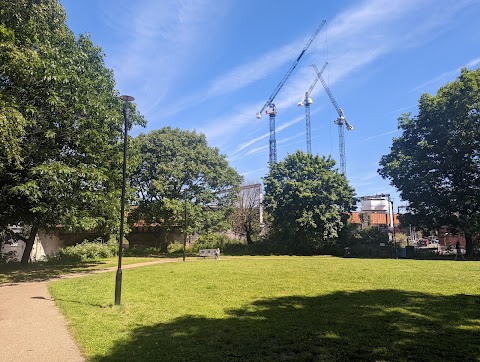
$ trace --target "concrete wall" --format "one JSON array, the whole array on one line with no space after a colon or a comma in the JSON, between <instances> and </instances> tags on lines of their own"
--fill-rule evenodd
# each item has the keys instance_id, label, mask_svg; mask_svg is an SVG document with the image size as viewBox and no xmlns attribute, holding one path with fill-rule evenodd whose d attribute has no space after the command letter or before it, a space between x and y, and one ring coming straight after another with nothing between
<instances>
[{"instance_id":1,"label":"concrete wall","mask_svg":"<svg viewBox=\"0 0 480 362\"><path fill-rule=\"evenodd\" d=\"M47 256L54 255L58 250L62 242L54 235L49 235L44 232L39 232L36 237L34 243L30 257L30 261L39 261L44 260ZM2 256L10 252L14 252L13 260L20 261L23 255L25 248L26 244L23 240L19 240L15 243L9 244L4 244L2 247Z\"/></svg>"},{"instance_id":2,"label":"concrete wall","mask_svg":"<svg viewBox=\"0 0 480 362\"><path fill-rule=\"evenodd\" d=\"M47 256L52 256L58 253L60 248L80 243L86 239L92 240L103 235L92 233L66 233L58 231L52 232L53 231L40 230L36 236L30 257L30 261L40 261L45 260ZM13 244L3 244L1 251L3 255L9 252L15 252L14 260L20 261L22 257L25 247L25 242L20 240ZM20 228L13 229L17 232L21 232Z\"/></svg>"},{"instance_id":3,"label":"concrete wall","mask_svg":"<svg viewBox=\"0 0 480 362\"><path fill-rule=\"evenodd\" d=\"M31 261L39 261L44 260L49 256L57 254L60 248L77 244L87 240L91 241L97 238L106 236L96 233L68 233L60 231L48 231L42 230L37 233L30 258ZM132 227L130 232L125 236L129 243L129 248L135 247L141 249L154 247L166 252L168 243L177 242L183 242L184 237L183 234L166 234L164 230L159 226L136 226ZM15 259L20 261L26 244L22 241L19 241L15 245L4 244L2 248L2 254L12 251L16 254ZM187 243L194 242L198 237L198 235L188 235Z\"/></svg>"}]
</instances>

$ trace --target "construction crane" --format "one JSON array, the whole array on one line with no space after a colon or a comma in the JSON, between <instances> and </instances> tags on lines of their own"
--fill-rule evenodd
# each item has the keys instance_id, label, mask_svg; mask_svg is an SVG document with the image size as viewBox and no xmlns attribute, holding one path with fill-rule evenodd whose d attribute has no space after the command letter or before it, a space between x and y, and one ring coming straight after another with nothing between
<instances>
[{"instance_id":1,"label":"construction crane","mask_svg":"<svg viewBox=\"0 0 480 362\"><path fill-rule=\"evenodd\" d=\"M275 118L277 111L275 104L273 102L275 98L284 85L291 74L296 67L302 57L313 41L316 37L326 21L322 20L321 24L315 31L311 38L307 42L300 54L294 62L283 78L274 90L259 112L256 115L256 117L261 120L263 111L264 111L269 115L270 123L270 144L269 163L272 164L277 161L276 147L275 132Z\"/></svg>"},{"instance_id":2,"label":"construction crane","mask_svg":"<svg viewBox=\"0 0 480 362\"><path fill-rule=\"evenodd\" d=\"M314 103L310 95L319 79L316 75L315 79L309 89L305 94L304 98L299 102L297 104L300 108L303 104L305 107L306 131L307 151L308 154L311 154L311 133L310 110L310 105ZM322 74L328 64L327 61L319 73Z\"/></svg>"},{"instance_id":3,"label":"construction crane","mask_svg":"<svg viewBox=\"0 0 480 362\"><path fill-rule=\"evenodd\" d=\"M339 139L340 166L340 172L346 176L346 163L345 152L344 129L344 124L348 131L353 130L353 126L348 122L343 111L339 106L337 102L329 88L315 64L312 64L312 67L316 70L317 76L321 82L331 101L337 112L339 117L334 122L338 125Z\"/></svg>"}]
</instances>

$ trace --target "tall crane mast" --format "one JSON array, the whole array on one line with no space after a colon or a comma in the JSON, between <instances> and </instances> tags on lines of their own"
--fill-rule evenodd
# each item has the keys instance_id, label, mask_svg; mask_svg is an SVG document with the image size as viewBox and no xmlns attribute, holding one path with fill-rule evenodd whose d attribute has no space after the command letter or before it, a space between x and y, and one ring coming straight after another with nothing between
<instances>
[{"instance_id":1,"label":"tall crane mast","mask_svg":"<svg viewBox=\"0 0 480 362\"><path fill-rule=\"evenodd\" d=\"M314 103L310 95L319 79L317 75L309 89L305 94L304 98L299 102L297 104L299 107L303 105L305 106L306 132L307 154L311 154L311 132L310 109L310 105ZM322 74L326 67L328 63L326 62L320 72Z\"/></svg>"},{"instance_id":2,"label":"tall crane mast","mask_svg":"<svg viewBox=\"0 0 480 362\"><path fill-rule=\"evenodd\" d=\"M291 74L296 67L302 57L313 41L316 37L323 26L327 20L322 20L321 24L315 31L311 38L307 42L300 54L277 86L272 93L259 112L257 112L256 117L261 120L263 111L264 111L269 115L270 123L270 146L269 163L272 164L277 161L276 149L275 130L275 118L277 111L275 104L273 102L275 98L284 85Z\"/></svg>"},{"instance_id":3,"label":"tall crane mast","mask_svg":"<svg viewBox=\"0 0 480 362\"><path fill-rule=\"evenodd\" d=\"M338 125L339 139L340 167L340 172L346 176L346 163L345 152L344 129L344 124L348 131L353 130L353 126L348 122L343 111L339 106L337 102L329 88L315 64L312 64L312 67L316 70L317 76L321 82L331 101L339 116L334 123Z\"/></svg>"}]
</instances>

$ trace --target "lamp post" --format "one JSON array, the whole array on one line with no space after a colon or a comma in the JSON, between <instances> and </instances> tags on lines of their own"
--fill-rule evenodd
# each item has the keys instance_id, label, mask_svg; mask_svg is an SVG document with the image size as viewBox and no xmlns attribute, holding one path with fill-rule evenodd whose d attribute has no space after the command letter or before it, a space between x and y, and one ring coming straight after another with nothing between
<instances>
[{"instance_id":1,"label":"lamp post","mask_svg":"<svg viewBox=\"0 0 480 362\"><path fill-rule=\"evenodd\" d=\"M121 299L122 275L122 262L123 246L124 228L125 206L126 175L127 152L128 140L128 123L130 111L128 104L129 102L134 100L134 97L126 95L123 95L119 98L124 101L123 111L124 119L124 127L123 162L122 192L121 197L121 204L120 227L119 245L118 258L118 266L116 275L115 294L115 305L120 305Z\"/></svg>"},{"instance_id":2,"label":"lamp post","mask_svg":"<svg viewBox=\"0 0 480 362\"><path fill-rule=\"evenodd\" d=\"M186 252L187 234L187 230L188 224L187 219L188 215L187 208L187 192L191 191L190 190L190 188L185 188L183 189L184 209L184 229L183 248L183 261L185 261L186 257Z\"/></svg>"},{"instance_id":3,"label":"lamp post","mask_svg":"<svg viewBox=\"0 0 480 362\"><path fill-rule=\"evenodd\" d=\"M185 230L184 231L183 250L183 261L185 261L186 257L186 251L187 233L187 202L186 197L185 195L184 198L184 226ZM186 195L186 193L184 194Z\"/></svg>"}]
</instances>

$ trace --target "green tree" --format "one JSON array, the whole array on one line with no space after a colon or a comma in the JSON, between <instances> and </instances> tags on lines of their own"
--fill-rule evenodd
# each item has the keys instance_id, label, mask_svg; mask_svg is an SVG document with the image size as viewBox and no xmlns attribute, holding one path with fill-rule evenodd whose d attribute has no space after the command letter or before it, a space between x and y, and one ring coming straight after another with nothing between
<instances>
[{"instance_id":1,"label":"green tree","mask_svg":"<svg viewBox=\"0 0 480 362\"><path fill-rule=\"evenodd\" d=\"M423 94L419 99L419 114L413 118L410 114L403 114L399 119L399 128L403 132L401 136L393 140L390 153L381 158L379 172L381 176L390 180L391 184L399 190L401 198L409 202L409 212L404 215L403 221L425 228L437 228L448 225L452 230L461 230L465 234L467 254L472 255L474 237L479 235L480 227L480 70L469 71L463 68L457 80L440 88L436 95Z\"/></svg>"},{"instance_id":2,"label":"green tree","mask_svg":"<svg viewBox=\"0 0 480 362\"><path fill-rule=\"evenodd\" d=\"M138 199L137 206L131 214L131 221L143 220L147 222L154 222L161 223L167 232L185 232L190 233L194 231L207 232L227 229L227 214L231 213L237 190L241 182L241 178L235 170L229 166L225 156L220 154L218 149L209 147L203 134L167 127L140 135L135 140L136 151L140 156L139 166L133 173L131 180L131 186L135 189ZM185 223L185 213L188 219ZM187 230L183 229L186 223Z\"/></svg>"},{"instance_id":3,"label":"green tree","mask_svg":"<svg viewBox=\"0 0 480 362\"><path fill-rule=\"evenodd\" d=\"M339 230L346 224L349 214L354 208L355 202L354 191L349 185L345 176L338 173L334 168L335 163L333 159L318 156L314 156L298 151L296 153L289 155L282 161L271 165L269 173L264 179L265 189L265 197L264 206L271 219L271 229L273 236L290 250L296 252L312 252L326 242L337 238Z\"/></svg>"},{"instance_id":4,"label":"green tree","mask_svg":"<svg viewBox=\"0 0 480 362\"><path fill-rule=\"evenodd\" d=\"M122 114L122 103L118 98L112 71L105 67L101 49L93 45L88 36L81 36L77 39L67 26L65 12L56 0L28 0L0 1L0 121L7 126L1 129L0 143L10 146L0 148L0 226L25 225L30 234L21 236L26 242L27 247L22 258L23 264L28 261L34 238L39 228L46 228L59 225L67 229L87 229L105 232L114 231L118 223L121 176L123 119ZM140 116L134 112L133 122L144 122Z\"/></svg>"}]
</instances>

